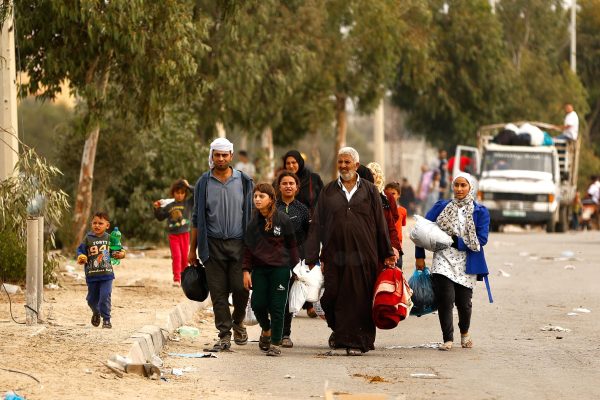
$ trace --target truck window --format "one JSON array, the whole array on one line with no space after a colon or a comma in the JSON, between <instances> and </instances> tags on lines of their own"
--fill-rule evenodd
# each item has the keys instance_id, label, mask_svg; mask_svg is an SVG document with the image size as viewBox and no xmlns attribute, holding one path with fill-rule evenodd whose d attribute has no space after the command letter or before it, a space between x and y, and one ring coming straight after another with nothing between
<instances>
[{"instance_id":1,"label":"truck window","mask_svg":"<svg viewBox=\"0 0 600 400\"><path fill-rule=\"evenodd\" d=\"M506 152L491 151L485 153L483 165L483 171L516 170L524 170L549 173L553 174L552 156L550 153Z\"/></svg>"}]
</instances>

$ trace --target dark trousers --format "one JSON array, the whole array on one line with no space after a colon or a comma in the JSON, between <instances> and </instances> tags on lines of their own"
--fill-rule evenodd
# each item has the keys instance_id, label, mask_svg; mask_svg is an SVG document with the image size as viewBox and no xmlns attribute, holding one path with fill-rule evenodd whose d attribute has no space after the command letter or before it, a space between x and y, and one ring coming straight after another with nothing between
<instances>
[{"instance_id":1,"label":"dark trousers","mask_svg":"<svg viewBox=\"0 0 600 400\"><path fill-rule=\"evenodd\" d=\"M215 318L215 325L219 332L219 338L230 337L233 323L242 324L245 314L249 293L243 286L242 259L243 240L223 240L208 238L209 258L205 264L208 285ZM234 310L232 315L229 306L228 297L232 294Z\"/></svg>"},{"instance_id":2,"label":"dark trousers","mask_svg":"<svg viewBox=\"0 0 600 400\"><path fill-rule=\"evenodd\" d=\"M88 292L86 299L89 306L94 313L99 313L104 320L110 320L111 314L111 297L113 280L108 280L91 282L87 282Z\"/></svg>"},{"instance_id":3,"label":"dark trousers","mask_svg":"<svg viewBox=\"0 0 600 400\"><path fill-rule=\"evenodd\" d=\"M453 341L453 309L455 304L457 308L459 320L458 324L461 334L468 333L470 325L472 310L472 289L463 286L452 281L444 275L433 273L432 278L433 288L438 306L438 315L443 335L443 342Z\"/></svg>"},{"instance_id":4,"label":"dark trousers","mask_svg":"<svg viewBox=\"0 0 600 400\"><path fill-rule=\"evenodd\" d=\"M290 268L263 266L261 267L254 267L252 273L252 290L251 306L258 321L263 331L271 330L271 342L276 345L280 344L283 336L284 316L286 309L286 305L288 298L288 290L290 279Z\"/></svg>"},{"instance_id":5,"label":"dark trousers","mask_svg":"<svg viewBox=\"0 0 600 400\"><path fill-rule=\"evenodd\" d=\"M293 313L289 312L289 287L290 289L293 282L293 280L291 277L288 283L288 297L286 301L285 310L284 320L283 331L283 337L287 337L291 336L291 325L293 317Z\"/></svg>"}]
</instances>

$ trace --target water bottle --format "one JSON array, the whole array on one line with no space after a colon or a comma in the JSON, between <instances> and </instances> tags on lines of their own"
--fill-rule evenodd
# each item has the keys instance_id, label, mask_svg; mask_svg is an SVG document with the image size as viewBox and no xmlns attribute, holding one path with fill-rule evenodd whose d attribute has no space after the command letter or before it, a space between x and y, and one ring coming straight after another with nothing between
<instances>
[{"instance_id":1,"label":"water bottle","mask_svg":"<svg viewBox=\"0 0 600 400\"><path fill-rule=\"evenodd\" d=\"M118 228L116 226L110 234L109 241L109 245L111 252L117 251L121 251L122 250L121 239L121 233ZM120 264L120 260L115 258L111 257L111 264L114 265L118 265Z\"/></svg>"}]
</instances>

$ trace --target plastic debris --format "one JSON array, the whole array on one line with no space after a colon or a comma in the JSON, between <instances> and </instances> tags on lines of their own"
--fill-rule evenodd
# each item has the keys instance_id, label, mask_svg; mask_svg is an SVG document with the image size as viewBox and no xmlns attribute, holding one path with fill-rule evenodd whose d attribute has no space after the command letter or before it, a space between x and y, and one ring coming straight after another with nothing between
<instances>
[{"instance_id":1,"label":"plastic debris","mask_svg":"<svg viewBox=\"0 0 600 400\"><path fill-rule=\"evenodd\" d=\"M162 367L164 363L163 362L161 358L156 355L152 355L151 359L151 363L156 366L160 368L161 367Z\"/></svg>"},{"instance_id":2,"label":"plastic debris","mask_svg":"<svg viewBox=\"0 0 600 400\"><path fill-rule=\"evenodd\" d=\"M569 250L566 250L561 253L561 257L572 258L576 255L575 254L574 252Z\"/></svg>"},{"instance_id":3,"label":"plastic debris","mask_svg":"<svg viewBox=\"0 0 600 400\"><path fill-rule=\"evenodd\" d=\"M497 275L499 276L506 277L510 277L511 275L503 270L501 269L499 269Z\"/></svg>"},{"instance_id":4,"label":"plastic debris","mask_svg":"<svg viewBox=\"0 0 600 400\"><path fill-rule=\"evenodd\" d=\"M169 356L181 357L186 358L217 358L217 355L213 353L168 353Z\"/></svg>"},{"instance_id":5,"label":"plastic debris","mask_svg":"<svg viewBox=\"0 0 600 400\"><path fill-rule=\"evenodd\" d=\"M49 283L49 284L44 285L45 288L50 290L54 290L59 289L59 286L57 284L53 283Z\"/></svg>"},{"instance_id":6,"label":"plastic debris","mask_svg":"<svg viewBox=\"0 0 600 400\"><path fill-rule=\"evenodd\" d=\"M195 337L199 336L200 333L198 328L193 327L189 326L182 326L177 329L177 332L183 337Z\"/></svg>"},{"instance_id":7,"label":"plastic debris","mask_svg":"<svg viewBox=\"0 0 600 400\"><path fill-rule=\"evenodd\" d=\"M563 332L570 332L571 330L567 328L560 327L560 326L547 325L539 329L542 331L546 331Z\"/></svg>"},{"instance_id":8,"label":"plastic debris","mask_svg":"<svg viewBox=\"0 0 600 400\"><path fill-rule=\"evenodd\" d=\"M574 312L583 313L591 313L591 309L590 311L589 309L580 307L581 308L577 308L573 309Z\"/></svg>"},{"instance_id":9,"label":"plastic debris","mask_svg":"<svg viewBox=\"0 0 600 400\"><path fill-rule=\"evenodd\" d=\"M68 265L64 265L61 269L62 272L66 272L73 273L77 270L76 269L74 266L70 265L66 264Z\"/></svg>"},{"instance_id":10,"label":"plastic debris","mask_svg":"<svg viewBox=\"0 0 600 400\"><path fill-rule=\"evenodd\" d=\"M172 368L172 369L171 373L176 376L182 376L183 374L183 370L179 368Z\"/></svg>"},{"instance_id":11,"label":"plastic debris","mask_svg":"<svg viewBox=\"0 0 600 400\"><path fill-rule=\"evenodd\" d=\"M5 400L24 400L25 398L19 395L12 391L7 391L9 392L6 392L3 398Z\"/></svg>"},{"instance_id":12,"label":"plastic debris","mask_svg":"<svg viewBox=\"0 0 600 400\"><path fill-rule=\"evenodd\" d=\"M578 316L579 314L575 312L570 312L566 314L569 316Z\"/></svg>"},{"instance_id":13,"label":"plastic debris","mask_svg":"<svg viewBox=\"0 0 600 400\"><path fill-rule=\"evenodd\" d=\"M574 270L577 268L573 265L567 265L563 267L565 268L563 269L568 270Z\"/></svg>"},{"instance_id":14,"label":"plastic debris","mask_svg":"<svg viewBox=\"0 0 600 400\"><path fill-rule=\"evenodd\" d=\"M409 376L416 378L436 378L437 376L436 374L428 373L413 373Z\"/></svg>"},{"instance_id":15,"label":"plastic debris","mask_svg":"<svg viewBox=\"0 0 600 400\"><path fill-rule=\"evenodd\" d=\"M14 294L21 293L22 291L20 287L21 286L9 284L7 283L2 283L4 284L0 285L0 290L4 290L9 294Z\"/></svg>"},{"instance_id":16,"label":"plastic debris","mask_svg":"<svg viewBox=\"0 0 600 400\"><path fill-rule=\"evenodd\" d=\"M438 342L429 342L431 343L427 343L418 345L413 345L405 346L399 345L384 347L387 349L405 349L424 348L428 348L437 349L442 344Z\"/></svg>"},{"instance_id":17,"label":"plastic debris","mask_svg":"<svg viewBox=\"0 0 600 400\"><path fill-rule=\"evenodd\" d=\"M284 377L284 379L292 379L296 377L288 374L287 373Z\"/></svg>"}]
</instances>

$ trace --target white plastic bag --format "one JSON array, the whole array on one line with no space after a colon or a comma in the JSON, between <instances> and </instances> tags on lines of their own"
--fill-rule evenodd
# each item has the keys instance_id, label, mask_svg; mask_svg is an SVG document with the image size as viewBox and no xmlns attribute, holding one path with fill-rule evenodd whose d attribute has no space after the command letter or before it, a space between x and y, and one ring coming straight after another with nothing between
<instances>
[{"instance_id":1,"label":"white plastic bag","mask_svg":"<svg viewBox=\"0 0 600 400\"><path fill-rule=\"evenodd\" d=\"M306 301L315 302L319 300L321 295L321 289L323 285L324 279L321 269L319 265L313 267L313 269L309 271L308 275L306 276L306 280L308 288Z\"/></svg>"},{"instance_id":2,"label":"white plastic bag","mask_svg":"<svg viewBox=\"0 0 600 400\"><path fill-rule=\"evenodd\" d=\"M308 285L303 281L299 280L295 280L292 285L290 290L289 297L289 312L295 314L299 312L302 308L307 299Z\"/></svg>"},{"instance_id":3,"label":"white plastic bag","mask_svg":"<svg viewBox=\"0 0 600 400\"><path fill-rule=\"evenodd\" d=\"M314 302L319 300L320 296L320 292L323 285L324 278L320 266L314 266L312 270L302 261L294 267L293 272L297 277L297 281L300 281L304 283L306 287L306 296L305 301Z\"/></svg>"},{"instance_id":4,"label":"white plastic bag","mask_svg":"<svg viewBox=\"0 0 600 400\"><path fill-rule=\"evenodd\" d=\"M418 246L430 251L438 251L449 247L452 245L453 241L451 237L439 228L439 227L436 223L418 215L413 215L416 221L416 225L410 232L410 239Z\"/></svg>"},{"instance_id":5,"label":"white plastic bag","mask_svg":"<svg viewBox=\"0 0 600 400\"><path fill-rule=\"evenodd\" d=\"M245 314L244 321L243 322L245 326L252 326L258 324L258 322L252 309L251 306L252 291L250 291L250 295L249 296Z\"/></svg>"}]
</instances>

